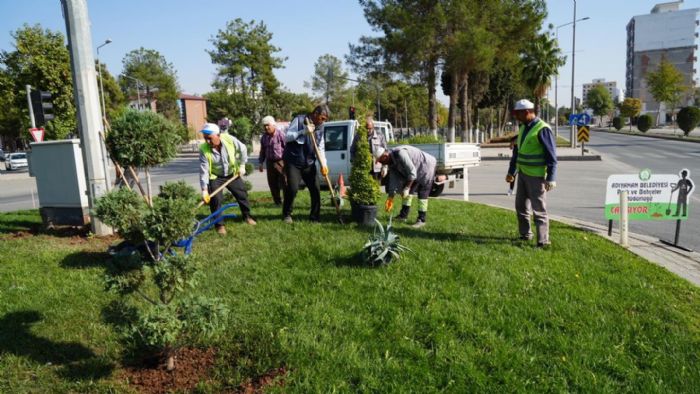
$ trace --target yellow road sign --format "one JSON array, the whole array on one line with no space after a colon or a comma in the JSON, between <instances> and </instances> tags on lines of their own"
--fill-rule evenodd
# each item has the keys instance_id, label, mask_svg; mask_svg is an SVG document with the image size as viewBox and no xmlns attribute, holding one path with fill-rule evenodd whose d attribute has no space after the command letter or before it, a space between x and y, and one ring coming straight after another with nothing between
<instances>
[{"instance_id":1,"label":"yellow road sign","mask_svg":"<svg viewBox=\"0 0 700 394\"><path fill-rule=\"evenodd\" d=\"M578 142L589 142L589 138L590 134L589 126L581 126L578 130L578 135L577 133L578 138Z\"/></svg>"}]
</instances>

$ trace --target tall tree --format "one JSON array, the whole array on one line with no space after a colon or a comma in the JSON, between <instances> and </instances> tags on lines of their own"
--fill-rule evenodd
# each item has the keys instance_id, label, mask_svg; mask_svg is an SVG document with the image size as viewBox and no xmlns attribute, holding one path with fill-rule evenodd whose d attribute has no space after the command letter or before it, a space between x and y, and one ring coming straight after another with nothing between
<instances>
[{"instance_id":1,"label":"tall tree","mask_svg":"<svg viewBox=\"0 0 700 394\"><path fill-rule=\"evenodd\" d=\"M628 117L630 120L630 131L632 131L632 119L637 117L640 114L642 106L641 104L641 100L634 98L629 97L624 99L624 101L620 105L620 112L623 117Z\"/></svg>"},{"instance_id":2,"label":"tall tree","mask_svg":"<svg viewBox=\"0 0 700 394\"><path fill-rule=\"evenodd\" d=\"M217 35L210 40L215 49L207 51L212 61L217 67L217 77L213 84L214 88L227 92L231 96L241 94L235 98L245 109L247 117L256 123L263 117L262 112L268 112L270 102L280 85L274 74L274 70L283 67L283 63L286 58L275 56L281 50L271 43L273 35L263 22L246 22L238 18L227 23L225 29L218 31Z\"/></svg>"},{"instance_id":3,"label":"tall tree","mask_svg":"<svg viewBox=\"0 0 700 394\"><path fill-rule=\"evenodd\" d=\"M19 133L30 126L25 90L25 85L32 84L33 88L51 92L55 119L46 124L46 139L61 139L76 131L76 115L73 99L72 77L70 67L70 56L62 33L44 29L39 25L30 26L26 24L11 34L14 41L15 51L0 51L0 73L5 75L0 82L0 95L8 106L4 106L0 118L1 133L11 140L19 138L25 139L25 133Z\"/></svg>"},{"instance_id":4,"label":"tall tree","mask_svg":"<svg viewBox=\"0 0 700 394\"><path fill-rule=\"evenodd\" d=\"M522 58L523 66L523 76L524 82L533 98L535 105L535 111L539 112L540 99L544 96L551 83L551 77L557 74L559 68L565 64L565 57L561 55L561 51L555 38L551 37L548 33L542 33L528 43Z\"/></svg>"},{"instance_id":5,"label":"tall tree","mask_svg":"<svg viewBox=\"0 0 700 394\"><path fill-rule=\"evenodd\" d=\"M650 93L659 104L664 103L670 106L673 114L679 104L684 94L687 90L683 74L671 63L667 59L663 58L660 63L656 71L648 72L646 78ZM656 123L659 124L660 114L660 109L657 114L657 118Z\"/></svg>"},{"instance_id":6,"label":"tall tree","mask_svg":"<svg viewBox=\"0 0 700 394\"><path fill-rule=\"evenodd\" d=\"M177 102L179 98L179 87L176 72L173 65L169 62L158 51L141 47L126 54L122 61L123 65L123 71L119 79L120 85L126 94L133 97L137 96L136 92L137 84L134 79L138 80L145 85L141 87L145 92L146 99L150 105L151 101L157 98L157 111L172 120L179 119L179 112Z\"/></svg>"},{"instance_id":7,"label":"tall tree","mask_svg":"<svg viewBox=\"0 0 700 394\"><path fill-rule=\"evenodd\" d=\"M117 81L114 77L108 70L106 65L102 64L98 67L96 63L96 70L98 73L98 85L99 83L99 74L101 71L102 79L102 91L104 95L106 114L103 115L109 120L114 119L126 104L126 99Z\"/></svg>"},{"instance_id":8,"label":"tall tree","mask_svg":"<svg viewBox=\"0 0 700 394\"><path fill-rule=\"evenodd\" d=\"M343 69L341 60L330 54L325 54L320 56L314 65L314 72L310 81L304 83L305 86L311 89L314 93L318 94L328 103L332 103L336 101L345 93L348 75Z\"/></svg>"},{"instance_id":9,"label":"tall tree","mask_svg":"<svg viewBox=\"0 0 700 394\"><path fill-rule=\"evenodd\" d=\"M602 117L610 113L614 109L614 104L611 96L608 90L602 85L598 84L589 91L587 96L585 105L592 109L594 113L594 115L599 116L599 125L602 124Z\"/></svg>"}]
</instances>

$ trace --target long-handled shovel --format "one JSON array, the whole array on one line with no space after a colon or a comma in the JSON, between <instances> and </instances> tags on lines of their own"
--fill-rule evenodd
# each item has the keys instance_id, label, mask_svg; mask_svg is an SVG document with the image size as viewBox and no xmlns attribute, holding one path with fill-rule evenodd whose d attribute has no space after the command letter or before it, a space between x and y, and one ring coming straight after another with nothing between
<instances>
[{"instance_id":1,"label":"long-handled shovel","mask_svg":"<svg viewBox=\"0 0 700 394\"><path fill-rule=\"evenodd\" d=\"M667 216L671 214L671 210L670 208L671 202L673 198L673 191L672 189L670 196L669 202L667 207L666 214ZM675 187L675 184L671 184L672 188Z\"/></svg>"},{"instance_id":2,"label":"long-handled shovel","mask_svg":"<svg viewBox=\"0 0 700 394\"><path fill-rule=\"evenodd\" d=\"M324 176L329 188L331 195L332 200L333 200L337 215L338 221L340 224L344 224L341 213L340 209L339 202L336 198L335 192L331 181L327 173ZM310 134L312 142L316 156L320 162L322 157L319 155L319 151L316 143L315 132ZM321 162L322 167L327 167L326 163Z\"/></svg>"},{"instance_id":3,"label":"long-handled shovel","mask_svg":"<svg viewBox=\"0 0 700 394\"><path fill-rule=\"evenodd\" d=\"M225 189L229 184L241 176L235 175L220 186L212 192L209 196L211 198L213 197ZM197 206L198 209L206 203L204 201L200 201Z\"/></svg>"}]
</instances>

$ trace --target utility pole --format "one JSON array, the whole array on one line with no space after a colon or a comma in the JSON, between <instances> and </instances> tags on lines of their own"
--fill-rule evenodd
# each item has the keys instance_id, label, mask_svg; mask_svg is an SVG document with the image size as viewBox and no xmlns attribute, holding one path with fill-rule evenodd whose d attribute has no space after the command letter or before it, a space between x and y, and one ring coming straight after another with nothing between
<instances>
[{"instance_id":1,"label":"utility pole","mask_svg":"<svg viewBox=\"0 0 700 394\"><path fill-rule=\"evenodd\" d=\"M93 213L96 200L107 192L108 186L104 162L105 158L101 146L99 133L101 129L102 119L95 67L95 60L92 54L93 50L90 28L90 24L86 0L61 0L62 7L65 20L71 60L71 67L82 151L86 174L88 200L90 212L92 232L98 236L104 236L112 234L112 229L98 219Z\"/></svg>"},{"instance_id":2,"label":"utility pole","mask_svg":"<svg viewBox=\"0 0 700 394\"><path fill-rule=\"evenodd\" d=\"M31 123L32 128L36 128L35 116L34 114L33 107L31 99L31 92L32 86L30 85L26 85L26 92L27 98L30 117Z\"/></svg>"},{"instance_id":3,"label":"utility pole","mask_svg":"<svg viewBox=\"0 0 700 394\"><path fill-rule=\"evenodd\" d=\"M576 49L575 45L576 31L576 0L573 0L574 4L573 26L572 61L572 70L571 93L571 113L574 114L576 110L575 105L575 98L574 94L575 86L575 57ZM576 145L576 125L572 123L570 131L570 147L575 149Z\"/></svg>"}]
</instances>

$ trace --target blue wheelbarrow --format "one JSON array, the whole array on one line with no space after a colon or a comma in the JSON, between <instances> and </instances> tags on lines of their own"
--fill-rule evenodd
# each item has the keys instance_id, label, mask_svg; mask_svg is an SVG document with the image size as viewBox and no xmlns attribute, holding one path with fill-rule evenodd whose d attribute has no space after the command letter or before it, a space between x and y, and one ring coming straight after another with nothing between
<instances>
[{"instance_id":1,"label":"blue wheelbarrow","mask_svg":"<svg viewBox=\"0 0 700 394\"><path fill-rule=\"evenodd\" d=\"M184 248L184 254L190 254L192 250L192 244L196 236L208 230L225 219L230 218L235 218L238 216L232 213L224 214L225 211L234 207L238 207L238 203L230 203L224 205L219 209L202 220L196 222L194 230L190 236L176 242L173 246Z\"/></svg>"}]
</instances>

